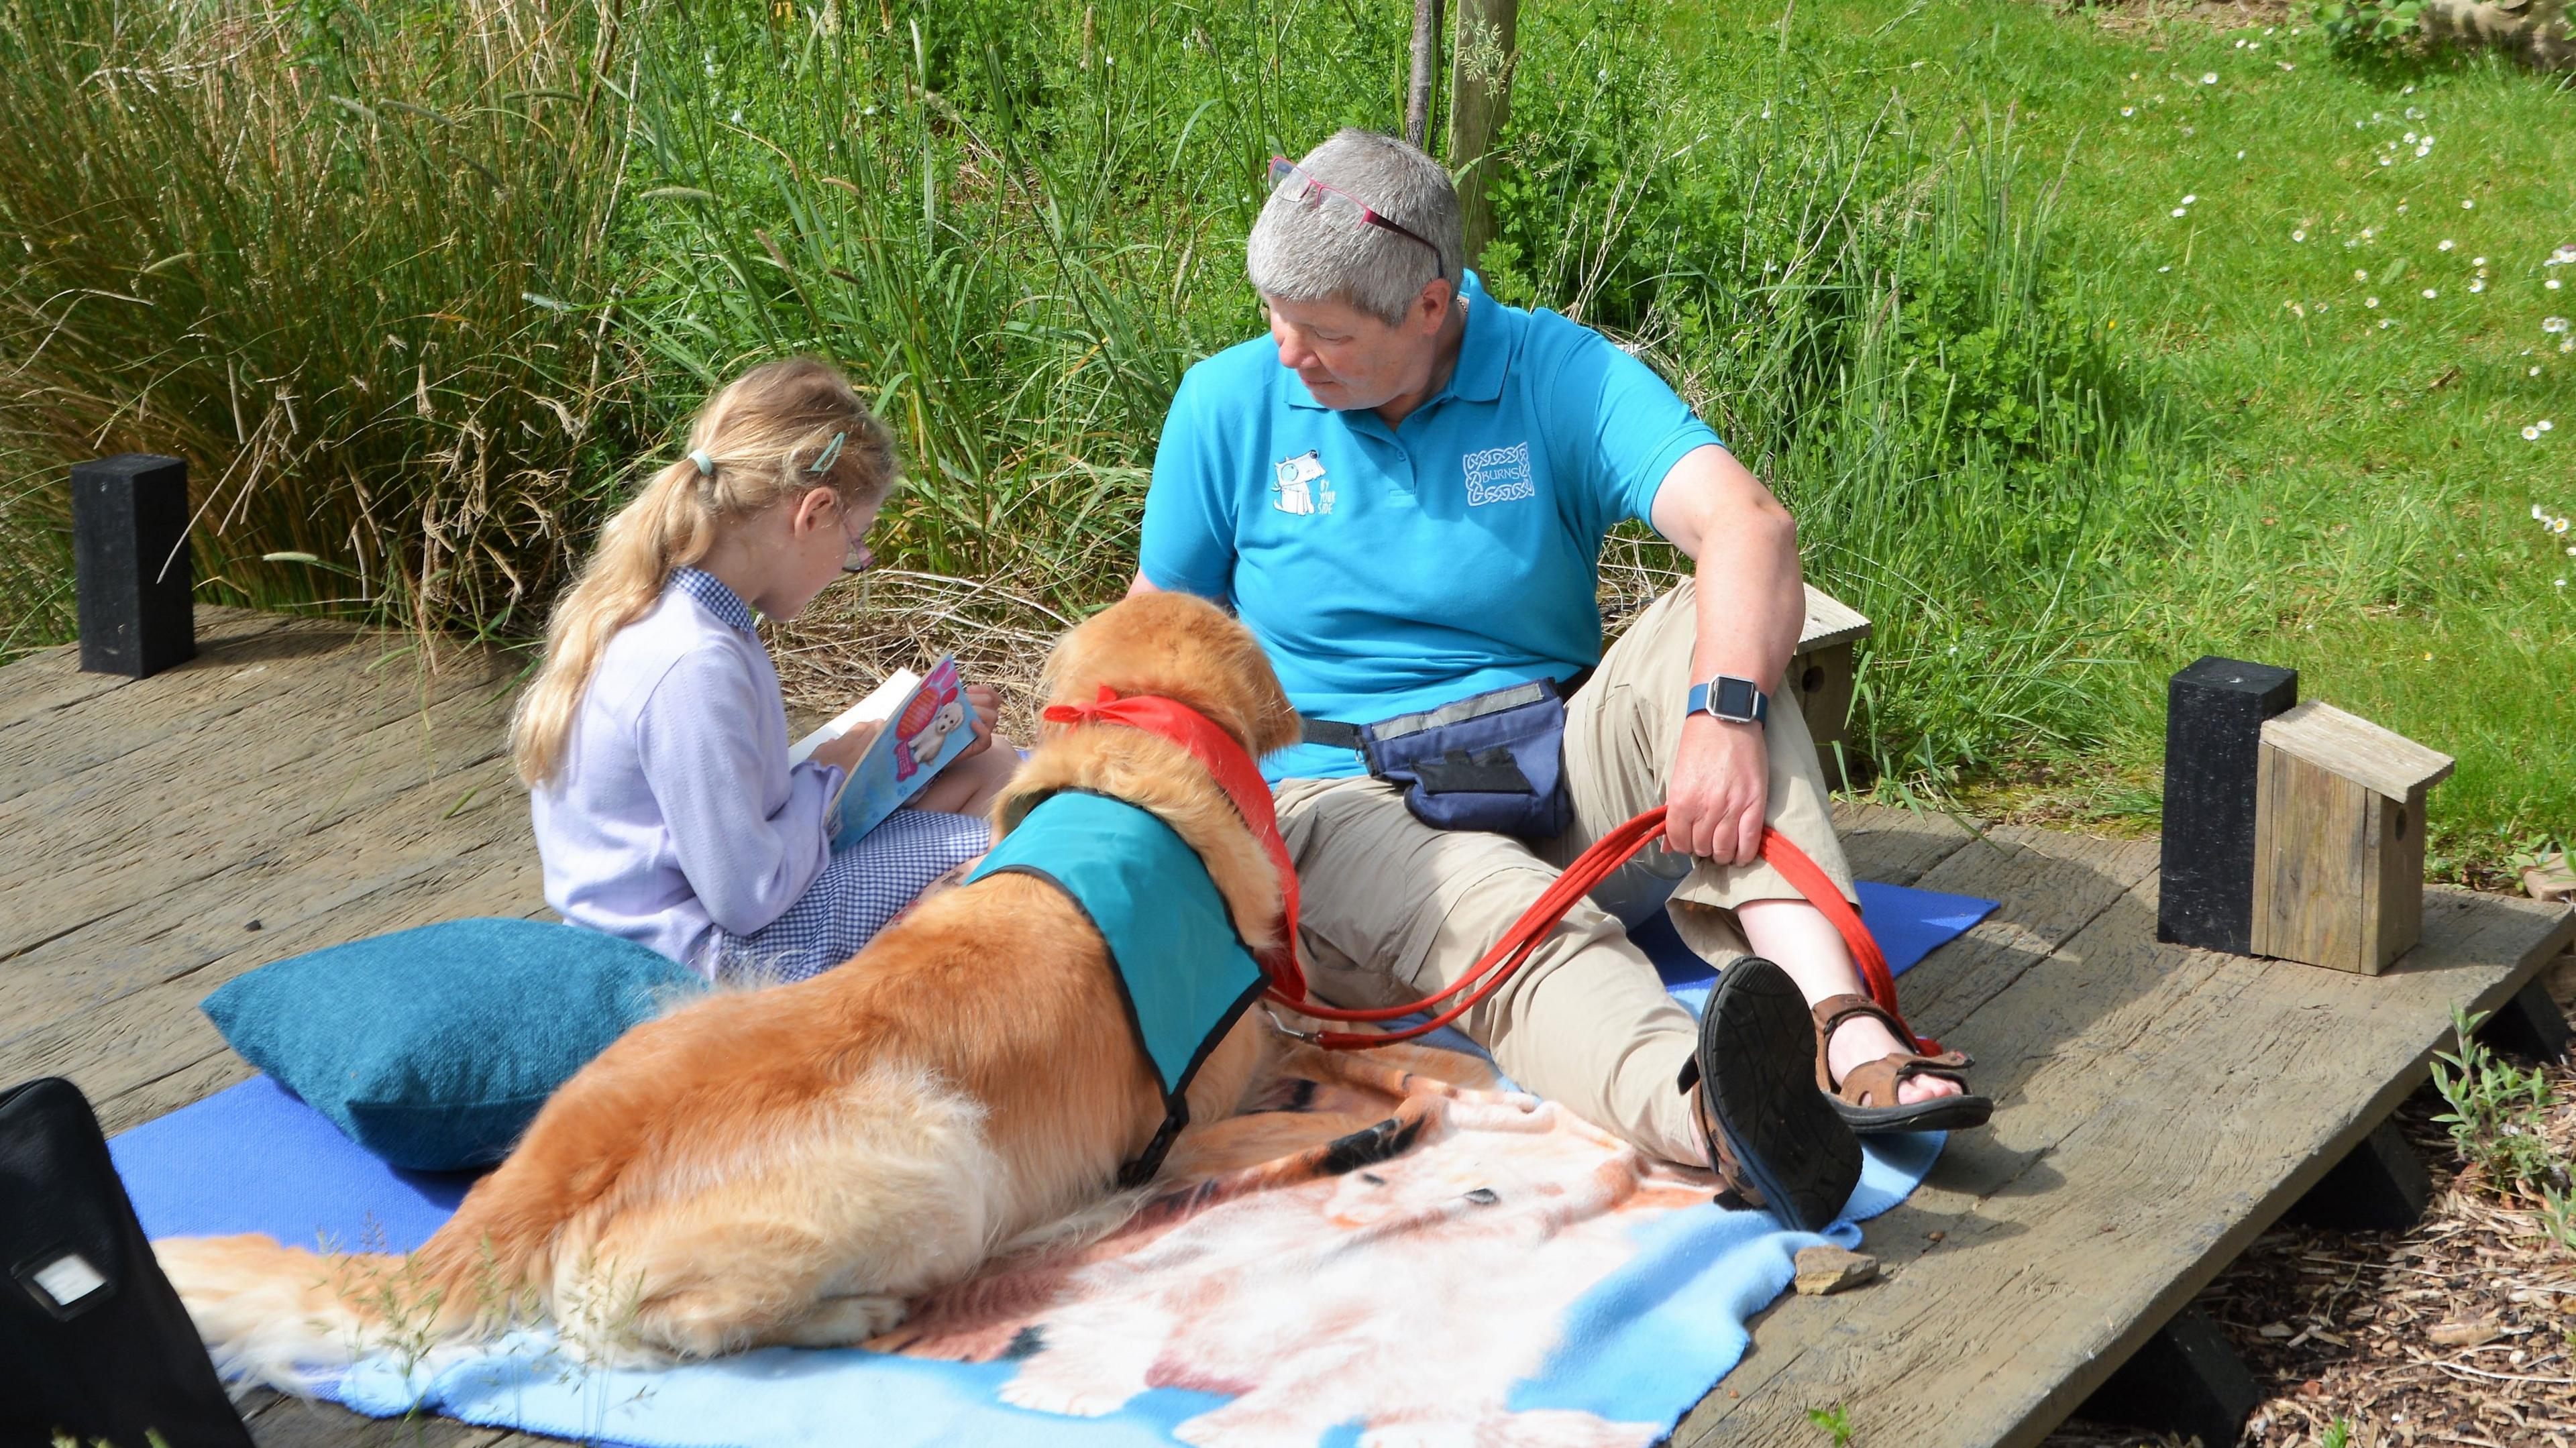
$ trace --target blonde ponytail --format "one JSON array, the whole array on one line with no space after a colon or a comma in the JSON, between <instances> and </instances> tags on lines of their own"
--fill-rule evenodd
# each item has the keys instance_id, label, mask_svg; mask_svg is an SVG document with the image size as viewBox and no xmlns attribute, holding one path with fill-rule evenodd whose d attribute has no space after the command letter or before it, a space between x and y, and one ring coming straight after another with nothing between
<instances>
[{"instance_id":1,"label":"blonde ponytail","mask_svg":"<svg viewBox=\"0 0 2576 1448\"><path fill-rule=\"evenodd\" d=\"M533 789L552 778L563 761L580 704L611 638L654 608L673 570L696 562L712 548L722 527L819 486L832 488L846 506L865 507L881 501L897 479L893 438L836 369L814 358L794 358L757 367L711 397L690 428L686 457L665 467L608 522L590 559L554 607L542 667L515 707L511 729L514 764L521 781Z\"/></svg>"}]
</instances>

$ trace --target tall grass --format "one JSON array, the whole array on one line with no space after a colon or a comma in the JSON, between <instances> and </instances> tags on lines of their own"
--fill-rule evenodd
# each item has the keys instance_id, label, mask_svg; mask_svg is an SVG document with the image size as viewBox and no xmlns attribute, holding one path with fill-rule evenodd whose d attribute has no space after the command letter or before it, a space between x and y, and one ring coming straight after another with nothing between
<instances>
[{"instance_id":1,"label":"tall grass","mask_svg":"<svg viewBox=\"0 0 2576 1448\"><path fill-rule=\"evenodd\" d=\"M110 0L10 0L0 15L0 210L0 258L0 428L13 438L12 525L60 537L65 462L124 448L182 455L193 467L200 572L221 596L354 607L430 629L525 630L591 526L632 443L640 378L599 302L625 161L617 28L502 0L443 6L260 8L212 0L135 7Z\"/></svg>"},{"instance_id":2,"label":"tall grass","mask_svg":"<svg viewBox=\"0 0 2576 1448\"><path fill-rule=\"evenodd\" d=\"M1856 721L1873 769L1946 785L1968 770L2093 739L2106 697L2137 671L2118 649L2129 555L2175 529L2182 511L2171 479L2188 444L2151 383L2123 364L2082 285L2053 256L2059 175L2029 162L2008 118L1926 138L1887 96L1868 111L1844 111L1788 61L1765 65L1728 107L1687 102L1696 79L1675 74L1652 8L1612 6L1600 14L1542 12L1525 78L1551 64L1577 83L1516 114L1500 241L1486 259L1491 282L1510 299L1555 305L1623 337L1651 357L1799 517L1808 577L1873 617L1877 633L1863 657ZM1647 588L1684 566L1667 549L1637 549Z\"/></svg>"},{"instance_id":3,"label":"tall grass","mask_svg":"<svg viewBox=\"0 0 2576 1448\"><path fill-rule=\"evenodd\" d=\"M406 0L307 13L195 0L141 22L95 0L44 11L0 0L1 47L37 73L0 105L0 228L32 243L0 297L0 406L39 428L56 459L127 444L188 453L206 481L207 567L254 596L356 599L419 623L520 633L642 454L710 387L757 358L804 350L841 360L899 429L912 466L879 550L953 618L1042 630L1123 588L1161 414L1188 364L1261 328L1240 264L1265 162L1350 123L1393 129L1401 112L1406 17L1395 7L1065 1L639 8L606 25L590 7L490 0L457 16ZM1498 295L1598 324L1655 362L1800 513L1811 575L1879 620L1863 678L1864 738L1883 768L1942 777L2044 740L2082 741L2097 692L2085 645L2116 613L2101 564L2110 541L2166 526L2139 443L2162 425L2050 260L2048 178L2030 173L2008 129L1924 139L1898 111L1837 112L1784 70L1752 103L1705 98L1665 55L1657 0L1582 0L1528 17L1487 280ZM1677 570L1669 553L1631 539L1619 580L1641 589ZM795 636L807 648L871 621L846 614Z\"/></svg>"}]
</instances>

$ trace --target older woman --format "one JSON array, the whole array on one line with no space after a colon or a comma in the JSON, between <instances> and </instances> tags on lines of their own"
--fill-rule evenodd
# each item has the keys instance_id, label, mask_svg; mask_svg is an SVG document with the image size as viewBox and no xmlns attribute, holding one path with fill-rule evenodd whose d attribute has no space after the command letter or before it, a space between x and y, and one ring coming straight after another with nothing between
<instances>
[{"instance_id":1,"label":"older woman","mask_svg":"<svg viewBox=\"0 0 2576 1448\"><path fill-rule=\"evenodd\" d=\"M1668 804L1667 838L1579 904L1516 976L1461 1022L1515 1080L1667 1160L1714 1166L1732 1186L1801 1228L1832 1220L1858 1176L1857 1130L1954 1128L1982 1123L1991 1106L1964 1091L1960 1057L1919 1057L1870 1003L1832 924L1760 856L1767 822L1852 893L1815 754L1794 698L1777 701L1805 613L1793 521L1656 374L1597 333L1553 313L1502 306L1462 267L1459 202L1443 167L1398 139L1346 129L1295 163L1273 160L1273 189L1248 243L1248 271L1271 316L1270 334L1202 361L1185 377L1160 438L1135 588L1186 590L1230 603L1262 640L1298 709L1313 721L1307 744L1264 761L1305 890L1304 942L1319 995L1346 1005L1391 1005L1435 992L1465 972L1583 848L1644 808ZM1571 823L1541 838L1437 826L1365 769L1348 725L1436 709L1538 680L1569 690L1561 764ZM1598 547L1607 529L1642 518L1697 563L1697 574L1652 605L1605 656L1596 601ZM1701 1023L1671 999L1620 925L1666 902L1686 943L1726 969ZM1490 750L1458 779L1491 786Z\"/></svg>"}]
</instances>

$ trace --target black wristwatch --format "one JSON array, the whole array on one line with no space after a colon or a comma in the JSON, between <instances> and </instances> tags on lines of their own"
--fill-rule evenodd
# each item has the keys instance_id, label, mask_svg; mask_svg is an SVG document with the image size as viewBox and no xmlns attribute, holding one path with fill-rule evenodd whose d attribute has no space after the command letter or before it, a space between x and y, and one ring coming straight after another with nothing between
<instances>
[{"instance_id":1,"label":"black wristwatch","mask_svg":"<svg viewBox=\"0 0 2576 1448\"><path fill-rule=\"evenodd\" d=\"M1769 697L1750 679L1720 674L1708 682L1692 685L1687 698L1687 715L1706 713L1725 722L1760 724L1767 719Z\"/></svg>"}]
</instances>

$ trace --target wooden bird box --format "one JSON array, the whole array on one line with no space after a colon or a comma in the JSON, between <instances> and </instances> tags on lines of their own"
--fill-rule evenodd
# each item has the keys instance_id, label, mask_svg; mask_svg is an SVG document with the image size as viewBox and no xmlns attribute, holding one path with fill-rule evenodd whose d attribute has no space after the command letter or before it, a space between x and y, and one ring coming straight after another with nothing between
<instances>
[{"instance_id":1,"label":"wooden bird box","mask_svg":"<svg viewBox=\"0 0 2576 1448\"><path fill-rule=\"evenodd\" d=\"M1785 677L1817 750L1822 773L1831 788L1844 787L1847 770L1857 770L1857 761L1846 760L1836 746L1848 744L1848 718L1856 687L1856 643L1872 632L1871 620L1812 585L1807 585L1805 625Z\"/></svg>"},{"instance_id":2,"label":"wooden bird box","mask_svg":"<svg viewBox=\"0 0 2576 1448\"><path fill-rule=\"evenodd\" d=\"M2376 975L2417 941L2422 917L2425 795L2455 767L2451 758L2325 703L2302 703L2262 723L2258 756L2252 953Z\"/></svg>"}]
</instances>

